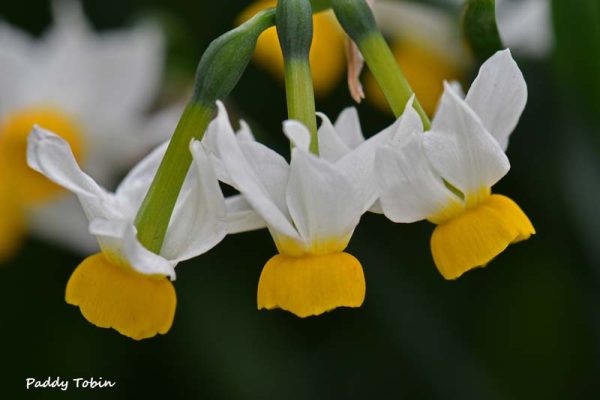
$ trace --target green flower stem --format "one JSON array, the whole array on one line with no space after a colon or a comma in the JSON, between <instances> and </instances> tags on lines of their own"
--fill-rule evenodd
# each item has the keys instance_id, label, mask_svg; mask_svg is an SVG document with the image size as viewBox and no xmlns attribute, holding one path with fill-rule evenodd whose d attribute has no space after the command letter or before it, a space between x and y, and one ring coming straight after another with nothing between
<instances>
[{"instance_id":1,"label":"green flower stem","mask_svg":"<svg viewBox=\"0 0 600 400\"><path fill-rule=\"evenodd\" d=\"M276 21L277 31L285 63L285 82L288 112L288 117L301 122L308 128L311 134L310 152L319 155L313 83L309 60L309 56L313 32L312 15L313 11L309 0L278 0L276 12Z\"/></svg>"},{"instance_id":2,"label":"green flower stem","mask_svg":"<svg viewBox=\"0 0 600 400\"><path fill-rule=\"evenodd\" d=\"M215 111L215 106L206 106L200 103L191 102L184 111L150 188L137 214L136 225L138 232L138 240L148 249L156 253L160 251L176 201L192 161L192 156L189 150L189 145L192 139L201 139Z\"/></svg>"},{"instance_id":3,"label":"green flower stem","mask_svg":"<svg viewBox=\"0 0 600 400\"><path fill-rule=\"evenodd\" d=\"M385 40L379 33L374 33L364 37L364 38L358 45L363 56L387 100L395 116L398 117L403 113L407 102L414 93L397 63L395 58ZM431 127L431 122L419 101L415 98L413 105L415 109L421 118L425 131Z\"/></svg>"},{"instance_id":4,"label":"green flower stem","mask_svg":"<svg viewBox=\"0 0 600 400\"><path fill-rule=\"evenodd\" d=\"M290 60L285 63L285 82L288 113L289 118L302 122L309 130L311 134L310 151L314 154L319 154L315 105L311 71L307 62L303 61Z\"/></svg>"},{"instance_id":5,"label":"green flower stem","mask_svg":"<svg viewBox=\"0 0 600 400\"><path fill-rule=\"evenodd\" d=\"M346 32L358 46L368 66L382 90L394 114L398 117L403 113L406 103L414 93L402 72L393 54L377 26L372 12L365 0L330 0L337 18ZM429 129L431 124L427 115L416 98L414 99L413 106L420 116L425 129Z\"/></svg>"},{"instance_id":6,"label":"green flower stem","mask_svg":"<svg viewBox=\"0 0 600 400\"><path fill-rule=\"evenodd\" d=\"M400 69L394 56L381 34L377 33L373 33L364 37L358 46L368 66L383 92L395 116L398 117L402 114L407 103L410 98L414 93ZM429 118L416 98L415 98L413 106L420 116L424 126L425 130L429 130L431 123Z\"/></svg>"}]
</instances>

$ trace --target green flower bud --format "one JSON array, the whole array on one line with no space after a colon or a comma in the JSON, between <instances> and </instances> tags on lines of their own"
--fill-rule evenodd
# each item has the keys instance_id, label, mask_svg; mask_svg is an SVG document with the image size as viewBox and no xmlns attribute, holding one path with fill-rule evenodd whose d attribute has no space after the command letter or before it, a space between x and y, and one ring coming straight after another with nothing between
<instances>
[{"instance_id":1,"label":"green flower bud","mask_svg":"<svg viewBox=\"0 0 600 400\"><path fill-rule=\"evenodd\" d=\"M241 77L253 55L259 35L268 28L274 25L275 19L275 9L269 9L261 12L235 29L228 32L213 41L202 56L197 69L195 86L192 101L201 103L207 106L214 107L215 102L220 99L224 99L233 89Z\"/></svg>"}]
</instances>

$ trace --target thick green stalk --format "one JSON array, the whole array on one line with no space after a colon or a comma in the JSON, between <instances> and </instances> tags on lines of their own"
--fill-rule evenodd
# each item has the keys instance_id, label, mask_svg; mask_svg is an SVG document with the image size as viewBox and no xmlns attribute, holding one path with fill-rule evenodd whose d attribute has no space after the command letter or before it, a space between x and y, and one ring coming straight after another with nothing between
<instances>
[{"instance_id":1,"label":"thick green stalk","mask_svg":"<svg viewBox=\"0 0 600 400\"><path fill-rule=\"evenodd\" d=\"M365 0L331 0L331 4L338 20L346 32L358 46L368 66L382 90L396 117L402 114L408 100L414 93L402 72L389 47L376 24L372 11ZM431 124L429 119L416 97L412 105L419 114L426 130Z\"/></svg>"},{"instance_id":2,"label":"thick green stalk","mask_svg":"<svg viewBox=\"0 0 600 400\"><path fill-rule=\"evenodd\" d=\"M308 63L303 61L290 60L285 62L285 83L288 113L288 118L300 121L307 126L311 134L310 151L314 154L319 155L318 145L317 128L315 104L311 72Z\"/></svg>"},{"instance_id":3,"label":"thick green stalk","mask_svg":"<svg viewBox=\"0 0 600 400\"><path fill-rule=\"evenodd\" d=\"M407 103L410 98L414 93L408 82L401 71L399 66L393 54L381 34L377 33L373 33L364 37L358 45L360 50L372 73L382 90L395 116L398 117L402 114ZM420 116L426 131L430 126L430 121L426 113L416 98L415 98L413 106Z\"/></svg>"},{"instance_id":4,"label":"thick green stalk","mask_svg":"<svg viewBox=\"0 0 600 400\"><path fill-rule=\"evenodd\" d=\"M192 161L189 145L192 139L201 139L214 113L214 106L205 106L199 103L190 103L186 108L179 122L155 177L137 214L136 223L138 234L138 240L147 248L156 253L160 251L177 198Z\"/></svg>"},{"instance_id":5,"label":"thick green stalk","mask_svg":"<svg viewBox=\"0 0 600 400\"><path fill-rule=\"evenodd\" d=\"M285 64L285 78L286 94L289 118L302 122L309 130L311 134L310 152L319 155L313 83L309 60L309 54L312 41L313 28L311 3L307 0L279 0L277 5L276 22L277 30Z\"/></svg>"}]
</instances>

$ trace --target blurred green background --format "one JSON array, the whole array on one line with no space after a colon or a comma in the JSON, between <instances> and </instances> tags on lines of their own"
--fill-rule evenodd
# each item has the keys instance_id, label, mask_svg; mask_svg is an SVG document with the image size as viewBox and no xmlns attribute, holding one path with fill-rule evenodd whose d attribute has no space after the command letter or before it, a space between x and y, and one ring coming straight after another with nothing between
<instances>
[{"instance_id":1,"label":"blurred green background","mask_svg":"<svg viewBox=\"0 0 600 400\"><path fill-rule=\"evenodd\" d=\"M393 224L380 215L365 214L347 250L361 260L367 280L367 297L362 309L340 309L317 318L300 319L283 311L256 311L256 287L262 266L276 251L267 230L230 236L210 252L178 267L177 281L178 307L173 328L167 335L137 343L110 330L96 328L84 320L77 308L64 303L65 284L81 257L31 238L17 258L0 269L0 342L2 346L0 397L5 399L30 398L84 398L329 399L402 398L455 399L577 399L600 398L600 132L600 6L597 0L556 0L552 4L556 48L548 58L535 61L517 58L529 86L529 102L507 150L513 169L494 189L516 200L533 221L538 233L530 240L510 248L485 268L470 272L456 282L444 281L433 264L428 241L434 226L426 222L407 225ZM248 1L154 0L83 1L88 16L99 30L127 26L141 17L156 17L167 29L170 45L165 97L186 89L200 55L212 39L230 28ZM259 128L261 140L285 153L286 145L279 126L286 115L285 96L280 84L253 63L228 101L237 114ZM51 23L49 3L45 0L5 1L0 7L0 18L37 35ZM25 377L103 377L118 382L115 389L25 391ZM333 94L317 100L317 109L335 116L351 102L343 78ZM372 135L393 120L365 103L358 106L366 135Z\"/></svg>"}]
</instances>

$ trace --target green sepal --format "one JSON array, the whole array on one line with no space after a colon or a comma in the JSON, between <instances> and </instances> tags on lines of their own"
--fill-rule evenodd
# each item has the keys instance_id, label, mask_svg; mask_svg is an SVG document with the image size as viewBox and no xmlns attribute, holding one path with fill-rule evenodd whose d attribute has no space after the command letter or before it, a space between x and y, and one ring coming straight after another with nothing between
<instances>
[{"instance_id":1,"label":"green sepal","mask_svg":"<svg viewBox=\"0 0 600 400\"><path fill-rule=\"evenodd\" d=\"M267 9L259 13L238 27L222 35L211 43L200 60L196 73L196 78L192 102L198 102L212 107L217 99L223 99L231 92L238 82L251 59L256 46L257 39L264 30L274 25L275 21L275 9Z\"/></svg>"}]
</instances>

